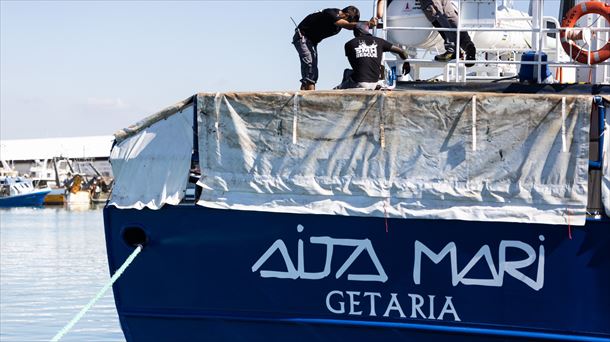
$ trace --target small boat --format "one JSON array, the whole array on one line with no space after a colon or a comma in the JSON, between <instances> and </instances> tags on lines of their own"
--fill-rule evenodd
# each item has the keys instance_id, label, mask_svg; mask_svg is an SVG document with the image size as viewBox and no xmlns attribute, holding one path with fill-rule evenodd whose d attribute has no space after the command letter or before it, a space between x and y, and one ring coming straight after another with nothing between
<instances>
[{"instance_id":1,"label":"small boat","mask_svg":"<svg viewBox=\"0 0 610 342\"><path fill-rule=\"evenodd\" d=\"M109 197L111 189L112 184L112 180L108 180L107 177L98 176L94 178L90 181L89 190L90 192L91 202L95 204L101 204L106 203Z\"/></svg>"},{"instance_id":2,"label":"small boat","mask_svg":"<svg viewBox=\"0 0 610 342\"><path fill-rule=\"evenodd\" d=\"M47 196L45 197L44 202L45 205L63 205L65 202L65 189L63 188L51 188L51 190Z\"/></svg>"},{"instance_id":3,"label":"small boat","mask_svg":"<svg viewBox=\"0 0 610 342\"><path fill-rule=\"evenodd\" d=\"M106 203L112 182L112 177L105 176L94 166L92 162L84 161L75 161L67 158L59 157L55 157L51 159L36 160L34 165L30 168L28 173L29 177L36 188L41 188L50 187L51 191L46 197L44 201L44 205L89 205L91 202L96 203Z\"/></svg>"},{"instance_id":4,"label":"small boat","mask_svg":"<svg viewBox=\"0 0 610 342\"><path fill-rule=\"evenodd\" d=\"M95 172L96 176L92 177L85 186L90 192L90 199L93 204L102 204L106 203L109 198L111 191L113 182L113 178L103 176L92 163L88 163L89 167Z\"/></svg>"},{"instance_id":5,"label":"small boat","mask_svg":"<svg viewBox=\"0 0 610 342\"><path fill-rule=\"evenodd\" d=\"M69 175L71 176L64 182L65 192L65 204L76 206L89 206L91 202L90 194L89 190L85 188L86 182L84 176L80 174Z\"/></svg>"},{"instance_id":6,"label":"small boat","mask_svg":"<svg viewBox=\"0 0 610 342\"><path fill-rule=\"evenodd\" d=\"M48 189L35 189L32 182L22 177L0 176L0 207L11 207L34 206L40 206L43 204L45 196L52 190Z\"/></svg>"},{"instance_id":7,"label":"small boat","mask_svg":"<svg viewBox=\"0 0 610 342\"><path fill-rule=\"evenodd\" d=\"M34 161L34 165L31 166L28 172L29 177L35 186L40 188L48 186L54 189L57 188L61 188L68 177L68 173L74 173L71 159L55 157L54 158Z\"/></svg>"}]
</instances>

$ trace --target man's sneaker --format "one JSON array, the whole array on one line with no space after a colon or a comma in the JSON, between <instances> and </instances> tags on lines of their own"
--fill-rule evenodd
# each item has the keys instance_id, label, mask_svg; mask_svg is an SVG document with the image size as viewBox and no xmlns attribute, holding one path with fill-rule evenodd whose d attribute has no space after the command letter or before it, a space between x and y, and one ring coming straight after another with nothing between
<instances>
[{"instance_id":1,"label":"man's sneaker","mask_svg":"<svg viewBox=\"0 0 610 342\"><path fill-rule=\"evenodd\" d=\"M447 62L451 60L455 59L455 53L451 52L445 52L444 54L438 55L434 57L435 60L441 62Z\"/></svg>"},{"instance_id":2,"label":"man's sneaker","mask_svg":"<svg viewBox=\"0 0 610 342\"><path fill-rule=\"evenodd\" d=\"M474 45L475 44L469 44L465 49L466 56L466 60L476 60L476 49ZM475 65L475 63L465 63L466 68L467 67L471 67Z\"/></svg>"}]
</instances>

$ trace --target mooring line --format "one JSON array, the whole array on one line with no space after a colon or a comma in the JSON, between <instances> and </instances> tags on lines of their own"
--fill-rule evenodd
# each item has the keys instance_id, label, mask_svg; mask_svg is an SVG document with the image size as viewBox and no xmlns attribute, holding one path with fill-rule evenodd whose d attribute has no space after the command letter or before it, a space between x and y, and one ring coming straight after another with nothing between
<instances>
[{"instance_id":1,"label":"mooring line","mask_svg":"<svg viewBox=\"0 0 610 342\"><path fill-rule=\"evenodd\" d=\"M53 337L52 342L56 342L60 340L65 334L69 332L72 328L86 313L107 291L116 281L123 273L126 269L133 261L138 254L142 251L143 247L142 245L138 245L137 247L118 270L114 274L109 281L97 294L76 316Z\"/></svg>"}]
</instances>

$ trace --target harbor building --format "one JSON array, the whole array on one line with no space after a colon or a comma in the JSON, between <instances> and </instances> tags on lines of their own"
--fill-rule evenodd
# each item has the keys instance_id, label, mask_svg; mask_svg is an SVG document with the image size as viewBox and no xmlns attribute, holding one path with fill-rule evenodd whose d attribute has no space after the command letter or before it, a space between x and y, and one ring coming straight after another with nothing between
<instances>
[{"instance_id":1,"label":"harbor building","mask_svg":"<svg viewBox=\"0 0 610 342\"><path fill-rule=\"evenodd\" d=\"M22 139L0 140L0 159L5 161L20 174L38 178L54 178L53 160L70 160L76 172L83 173L95 172L93 168L104 177L112 177L112 172L108 161L114 137L110 135L102 136L69 137L55 138Z\"/></svg>"}]
</instances>

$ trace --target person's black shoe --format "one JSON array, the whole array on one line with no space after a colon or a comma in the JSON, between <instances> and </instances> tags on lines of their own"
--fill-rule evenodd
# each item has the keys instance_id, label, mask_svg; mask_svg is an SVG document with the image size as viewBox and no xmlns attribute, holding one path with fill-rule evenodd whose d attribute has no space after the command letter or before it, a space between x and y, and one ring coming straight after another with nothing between
<instances>
[{"instance_id":1,"label":"person's black shoe","mask_svg":"<svg viewBox=\"0 0 610 342\"><path fill-rule=\"evenodd\" d=\"M435 61L443 62L447 62L451 60L455 59L455 53L451 52L445 52L444 54L438 55L434 57Z\"/></svg>"},{"instance_id":2,"label":"person's black shoe","mask_svg":"<svg viewBox=\"0 0 610 342\"><path fill-rule=\"evenodd\" d=\"M475 44L469 44L465 49L466 56L466 60L476 60L476 49L474 45ZM474 63L465 63L466 68L467 67L471 67L475 65Z\"/></svg>"},{"instance_id":3,"label":"person's black shoe","mask_svg":"<svg viewBox=\"0 0 610 342\"><path fill-rule=\"evenodd\" d=\"M405 76L409 74L410 74L411 68L409 62L404 62L402 68L402 75Z\"/></svg>"}]
</instances>

